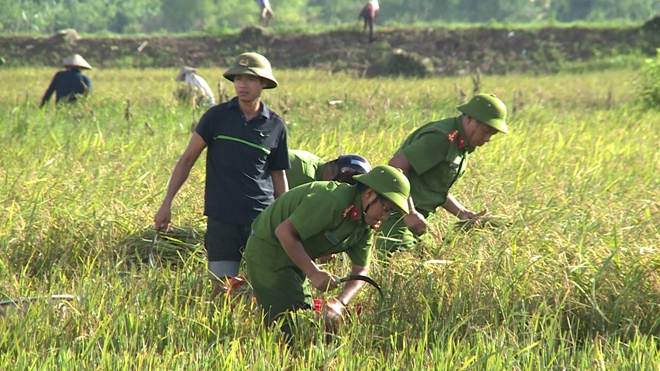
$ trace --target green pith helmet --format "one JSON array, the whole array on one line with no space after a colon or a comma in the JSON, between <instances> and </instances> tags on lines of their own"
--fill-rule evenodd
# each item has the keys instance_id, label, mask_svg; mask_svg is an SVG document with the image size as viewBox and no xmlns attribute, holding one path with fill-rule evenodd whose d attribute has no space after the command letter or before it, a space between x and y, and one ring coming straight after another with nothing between
<instances>
[{"instance_id":1,"label":"green pith helmet","mask_svg":"<svg viewBox=\"0 0 660 371\"><path fill-rule=\"evenodd\" d=\"M388 165L378 165L369 172L365 174L354 175L354 179L372 189L393 203L406 214L409 214L408 199L410 192L410 182L401 170Z\"/></svg>"},{"instance_id":2,"label":"green pith helmet","mask_svg":"<svg viewBox=\"0 0 660 371\"><path fill-rule=\"evenodd\" d=\"M468 103L458 106L457 109L463 113L475 119L492 127L505 134L509 132L505 121L507 112L507 108L503 102L493 94L486 94L482 93L474 96Z\"/></svg>"},{"instance_id":3,"label":"green pith helmet","mask_svg":"<svg viewBox=\"0 0 660 371\"><path fill-rule=\"evenodd\" d=\"M278 83L272 73L271 65L267 58L260 54L252 52L243 53L236 57L230 68L223 74L224 77L233 82L235 76L249 74L258 76L266 80L267 82L265 89L271 89L277 87Z\"/></svg>"}]
</instances>

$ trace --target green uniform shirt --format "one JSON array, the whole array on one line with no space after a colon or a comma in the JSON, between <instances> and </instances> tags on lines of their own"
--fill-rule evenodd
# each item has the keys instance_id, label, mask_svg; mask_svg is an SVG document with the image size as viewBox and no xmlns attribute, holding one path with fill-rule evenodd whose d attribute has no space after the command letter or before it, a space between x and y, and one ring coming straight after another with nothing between
<instances>
[{"instance_id":1,"label":"green uniform shirt","mask_svg":"<svg viewBox=\"0 0 660 371\"><path fill-rule=\"evenodd\" d=\"M252 226L252 235L266 242L274 248L282 248L274 232L276 227L288 218L297 230L305 250L312 259L345 251L354 265L368 266L370 259L370 249L372 245L373 231L369 225L364 222L362 215L362 206L357 186L332 181L330 182L314 182L302 185L281 195L256 218ZM275 265L281 267L295 265L286 254L278 254L279 262ZM252 259L258 259L259 251L250 251L250 243L244 252Z\"/></svg>"},{"instance_id":2,"label":"green uniform shirt","mask_svg":"<svg viewBox=\"0 0 660 371\"><path fill-rule=\"evenodd\" d=\"M411 193L416 209L426 217L430 212L434 212L437 207L444 204L449 190L458 177L462 176L465 171L468 155L474 148L469 148L465 139L460 117L456 117L426 124L411 134L404 142L397 152L403 152L411 166L408 176L411 186Z\"/></svg>"},{"instance_id":3,"label":"green uniform shirt","mask_svg":"<svg viewBox=\"0 0 660 371\"><path fill-rule=\"evenodd\" d=\"M289 159L291 166L286 172L289 188L291 189L299 185L321 180L325 165L326 162L317 156L309 152L300 150L289 150L288 153Z\"/></svg>"},{"instance_id":4,"label":"green uniform shirt","mask_svg":"<svg viewBox=\"0 0 660 371\"><path fill-rule=\"evenodd\" d=\"M257 217L252 225L252 235L268 243L281 249L282 245L275 235L275 228L288 218L296 229L307 254L313 259L323 256L346 251L353 264L364 266L369 264L373 234L373 230L362 218L362 206L357 186L336 182L312 182L293 189L281 195ZM280 266L296 266L286 254L279 254ZM247 247L245 252L255 259L255 257Z\"/></svg>"}]
</instances>

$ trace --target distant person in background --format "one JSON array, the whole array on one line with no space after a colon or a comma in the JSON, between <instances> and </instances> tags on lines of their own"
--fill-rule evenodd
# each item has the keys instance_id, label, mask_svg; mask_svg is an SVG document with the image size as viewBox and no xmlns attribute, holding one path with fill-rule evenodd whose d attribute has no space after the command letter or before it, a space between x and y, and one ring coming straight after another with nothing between
<instances>
[{"instance_id":1,"label":"distant person in background","mask_svg":"<svg viewBox=\"0 0 660 371\"><path fill-rule=\"evenodd\" d=\"M291 166L286 172L289 188L293 188L299 185L309 183L313 181L330 181L332 180L351 184L355 184L354 175L368 173L371 169L371 165L364 157L354 154L341 155L336 159L330 161L326 161L315 155L309 152L300 150L289 150L289 159Z\"/></svg>"},{"instance_id":2,"label":"distant person in background","mask_svg":"<svg viewBox=\"0 0 660 371\"><path fill-rule=\"evenodd\" d=\"M379 10L379 4L377 0L370 0L362 9L359 15L358 19L364 18L364 29L365 31L368 25L369 28L369 43L375 42L374 30L374 26Z\"/></svg>"},{"instance_id":3,"label":"distant person in background","mask_svg":"<svg viewBox=\"0 0 660 371\"><path fill-rule=\"evenodd\" d=\"M56 103L62 102L73 102L77 100L78 96L86 95L91 91L92 87L91 80L79 70L84 69L93 69L83 57L78 54L73 54L63 60L62 65L67 69L56 73L42 99L40 107L43 107L50 99L54 92L56 95Z\"/></svg>"},{"instance_id":4,"label":"distant person in background","mask_svg":"<svg viewBox=\"0 0 660 371\"><path fill-rule=\"evenodd\" d=\"M274 12L272 10L269 0L257 0L257 3L260 9L260 14L259 23L261 25L263 21L264 23L263 25L267 27L274 16Z\"/></svg>"},{"instance_id":5,"label":"distant person in background","mask_svg":"<svg viewBox=\"0 0 660 371\"><path fill-rule=\"evenodd\" d=\"M184 81L187 85L200 91L202 95L202 102L197 102L198 105L215 105L215 100L214 95L211 89L205 79L198 75L197 76L198 70L194 68L186 66L183 66L176 77L176 81Z\"/></svg>"}]
</instances>

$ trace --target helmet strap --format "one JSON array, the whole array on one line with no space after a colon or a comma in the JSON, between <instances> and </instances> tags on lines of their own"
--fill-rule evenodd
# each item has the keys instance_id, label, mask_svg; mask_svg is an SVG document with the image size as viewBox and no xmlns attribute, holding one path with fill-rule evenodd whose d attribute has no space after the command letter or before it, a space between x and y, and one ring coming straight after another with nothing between
<instances>
[{"instance_id":1,"label":"helmet strap","mask_svg":"<svg viewBox=\"0 0 660 371\"><path fill-rule=\"evenodd\" d=\"M380 200L382 197L382 195L378 194L377 195L369 204L368 204L363 212L363 217L365 217L367 212L372 205L376 202Z\"/></svg>"}]
</instances>

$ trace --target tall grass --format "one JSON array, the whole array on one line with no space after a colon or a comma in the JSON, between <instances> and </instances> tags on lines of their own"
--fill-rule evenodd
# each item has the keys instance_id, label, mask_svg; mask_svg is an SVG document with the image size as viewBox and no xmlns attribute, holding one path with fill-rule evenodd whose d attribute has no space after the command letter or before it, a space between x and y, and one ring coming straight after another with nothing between
<instances>
[{"instance_id":1,"label":"tall grass","mask_svg":"<svg viewBox=\"0 0 660 371\"><path fill-rule=\"evenodd\" d=\"M659 370L660 290L658 248L660 216L660 125L657 113L637 109L632 84L636 71L626 70L575 75L484 77L482 90L498 94L512 109L514 91L522 92L523 102L509 117L511 135L498 136L471 156L467 175L454 185L453 194L470 208L504 216L511 222L500 229L473 229L463 233L452 228L456 220L441 210L431 220L435 234L426 235L418 249L375 263L371 275L385 288L383 303L366 287L356 302L364 306L361 316L348 321L328 343L310 313L301 313L298 343L288 348L275 330L263 328L259 314L247 301L210 303L203 250L199 242L174 265L153 270L135 258L139 252L125 241L139 237L160 204L170 172L191 136L192 109L178 105L173 98L175 70L110 70L90 72L95 92L88 100L71 107L37 109L38 101L55 71L42 69L0 70L0 146L0 267L0 299L69 293L77 300L37 300L0 315L0 369L47 370L125 369L130 370L182 369L263 370L396 370L540 370ZM356 76L306 71L274 71L282 86L263 94L267 103L287 120L290 147L309 150L329 159L340 153L361 153L375 164L386 162L408 133L427 122L456 115L457 87L471 91L471 77L420 79L361 79ZM176 226L203 228L203 155L175 200L173 215ZM341 258L328 266L334 273L345 274L351 263ZM221 69L200 71L213 87L221 80ZM222 82L223 92L231 94L231 86ZM130 103L130 120L126 120L127 99Z\"/></svg>"}]
</instances>

